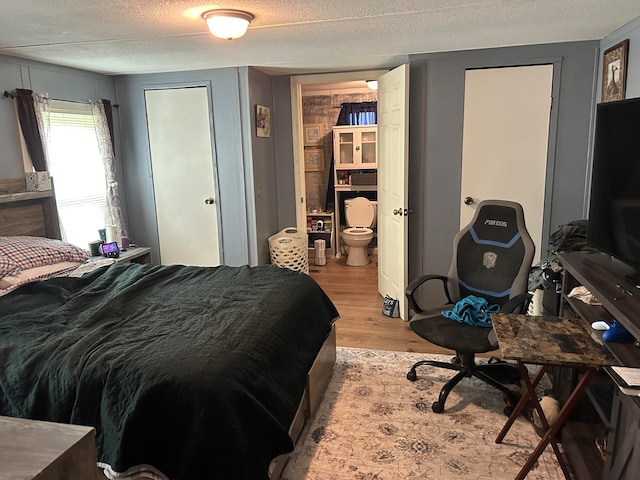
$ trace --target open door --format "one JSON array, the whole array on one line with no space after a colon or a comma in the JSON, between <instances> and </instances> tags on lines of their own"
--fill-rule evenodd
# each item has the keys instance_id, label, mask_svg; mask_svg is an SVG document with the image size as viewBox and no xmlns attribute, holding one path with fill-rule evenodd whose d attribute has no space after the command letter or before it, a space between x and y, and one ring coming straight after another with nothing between
<instances>
[{"instance_id":1,"label":"open door","mask_svg":"<svg viewBox=\"0 0 640 480\"><path fill-rule=\"evenodd\" d=\"M378 78L378 236L385 240L378 243L378 290L381 295L388 295L399 300L401 319L406 320L407 308L404 290L408 281L408 178L408 142L409 112L408 102L409 82L409 65L402 65Z\"/></svg>"}]
</instances>

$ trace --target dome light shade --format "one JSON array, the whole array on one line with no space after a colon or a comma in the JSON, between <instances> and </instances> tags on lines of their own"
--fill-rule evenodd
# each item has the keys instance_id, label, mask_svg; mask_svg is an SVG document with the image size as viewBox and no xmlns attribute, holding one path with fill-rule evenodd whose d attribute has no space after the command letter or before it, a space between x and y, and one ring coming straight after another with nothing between
<instances>
[{"instance_id":1,"label":"dome light shade","mask_svg":"<svg viewBox=\"0 0 640 480\"><path fill-rule=\"evenodd\" d=\"M214 36L229 40L241 37L245 34L251 21L255 17L250 13L238 10L224 9L208 10L202 14L202 18L206 21L209 29Z\"/></svg>"}]
</instances>

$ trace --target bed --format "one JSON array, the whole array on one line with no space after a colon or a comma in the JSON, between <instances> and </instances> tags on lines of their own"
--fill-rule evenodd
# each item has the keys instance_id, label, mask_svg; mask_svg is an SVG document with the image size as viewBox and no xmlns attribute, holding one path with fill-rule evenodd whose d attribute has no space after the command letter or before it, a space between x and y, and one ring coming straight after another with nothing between
<instances>
[{"instance_id":1,"label":"bed","mask_svg":"<svg viewBox=\"0 0 640 480\"><path fill-rule=\"evenodd\" d=\"M98 460L107 478L143 476L179 480L214 478L277 479L306 421L314 414L335 362L335 307L316 283L307 275L274 266L212 268L131 264L91 265L95 260L79 262L74 253L63 262L79 263L77 268L66 265L62 274L45 274L7 286L0 300L0 415L95 426ZM25 192L21 181L0 181L0 237L14 239L45 237L59 247L53 192Z\"/></svg>"}]
</instances>

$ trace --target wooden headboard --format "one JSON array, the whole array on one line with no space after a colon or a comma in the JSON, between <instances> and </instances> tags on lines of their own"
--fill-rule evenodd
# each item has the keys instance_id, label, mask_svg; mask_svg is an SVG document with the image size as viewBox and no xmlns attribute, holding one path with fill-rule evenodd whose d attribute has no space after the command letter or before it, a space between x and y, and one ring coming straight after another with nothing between
<instances>
[{"instance_id":1,"label":"wooden headboard","mask_svg":"<svg viewBox=\"0 0 640 480\"><path fill-rule=\"evenodd\" d=\"M58 217L54 190L34 192L27 192L25 178L19 179L0 180L0 236L27 235L61 239L61 235Z\"/></svg>"}]
</instances>

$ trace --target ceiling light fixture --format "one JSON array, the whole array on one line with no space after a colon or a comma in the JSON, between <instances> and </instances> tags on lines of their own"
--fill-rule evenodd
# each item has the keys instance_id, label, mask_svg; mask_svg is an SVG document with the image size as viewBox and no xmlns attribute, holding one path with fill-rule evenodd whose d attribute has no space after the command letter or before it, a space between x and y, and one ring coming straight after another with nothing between
<instances>
[{"instance_id":1,"label":"ceiling light fixture","mask_svg":"<svg viewBox=\"0 0 640 480\"><path fill-rule=\"evenodd\" d=\"M202 18L206 21L209 29L214 36L229 40L241 37L245 34L251 21L255 18L252 14L244 11L228 9L208 10L202 14Z\"/></svg>"},{"instance_id":2,"label":"ceiling light fixture","mask_svg":"<svg viewBox=\"0 0 640 480\"><path fill-rule=\"evenodd\" d=\"M378 89L378 81L376 80L367 80L366 83L369 89L376 90Z\"/></svg>"}]
</instances>

